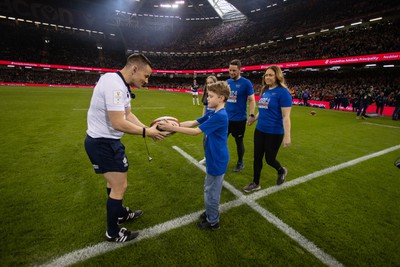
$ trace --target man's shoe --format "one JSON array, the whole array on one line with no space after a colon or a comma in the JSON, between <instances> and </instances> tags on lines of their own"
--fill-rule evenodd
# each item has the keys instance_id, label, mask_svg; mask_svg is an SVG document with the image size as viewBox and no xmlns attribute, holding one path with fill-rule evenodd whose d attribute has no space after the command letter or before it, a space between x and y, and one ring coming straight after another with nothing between
<instances>
[{"instance_id":1,"label":"man's shoe","mask_svg":"<svg viewBox=\"0 0 400 267\"><path fill-rule=\"evenodd\" d=\"M138 210L132 211L128 208L130 207L126 207L127 215L126 215L123 217L118 217L118 225L119 225L126 222L132 221L136 219L142 215L143 213L143 211L142 210Z\"/></svg>"},{"instance_id":2,"label":"man's shoe","mask_svg":"<svg viewBox=\"0 0 400 267\"><path fill-rule=\"evenodd\" d=\"M205 165L206 163L206 158L203 158L203 159L199 161L199 164Z\"/></svg>"},{"instance_id":3,"label":"man's shoe","mask_svg":"<svg viewBox=\"0 0 400 267\"><path fill-rule=\"evenodd\" d=\"M200 220L205 221L206 221L207 216L205 210L199 217Z\"/></svg>"},{"instance_id":4,"label":"man's shoe","mask_svg":"<svg viewBox=\"0 0 400 267\"><path fill-rule=\"evenodd\" d=\"M209 222L205 220L206 221L198 222L197 225L198 227L203 230L209 229L212 230L218 230L220 228L219 223L217 223L213 225L212 226Z\"/></svg>"},{"instance_id":5,"label":"man's shoe","mask_svg":"<svg viewBox=\"0 0 400 267\"><path fill-rule=\"evenodd\" d=\"M278 176L276 184L279 185L283 184L285 181L286 177L288 173L287 169L284 167L282 167L284 171L284 173L280 174L278 174Z\"/></svg>"},{"instance_id":6,"label":"man's shoe","mask_svg":"<svg viewBox=\"0 0 400 267\"><path fill-rule=\"evenodd\" d=\"M239 161L233 171L236 172L240 172L244 167L244 163L239 163Z\"/></svg>"},{"instance_id":7,"label":"man's shoe","mask_svg":"<svg viewBox=\"0 0 400 267\"><path fill-rule=\"evenodd\" d=\"M125 228L121 228L118 234L114 236L109 236L107 231L106 233L106 237L107 241L112 242L117 242L121 243L129 241L134 239L140 234L137 232L132 232L128 230Z\"/></svg>"},{"instance_id":8,"label":"man's shoe","mask_svg":"<svg viewBox=\"0 0 400 267\"><path fill-rule=\"evenodd\" d=\"M259 184L258 186L255 182L251 182L251 183L243 188L243 191L247 193L254 191L262 189L261 188Z\"/></svg>"}]
</instances>

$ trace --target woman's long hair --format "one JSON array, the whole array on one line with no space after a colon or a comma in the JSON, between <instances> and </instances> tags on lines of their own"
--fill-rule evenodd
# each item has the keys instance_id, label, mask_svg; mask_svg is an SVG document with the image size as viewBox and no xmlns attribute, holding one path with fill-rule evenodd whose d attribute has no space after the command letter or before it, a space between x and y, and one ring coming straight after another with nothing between
<instances>
[{"instance_id":1,"label":"woman's long hair","mask_svg":"<svg viewBox=\"0 0 400 267\"><path fill-rule=\"evenodd\" d=\"M203 104L206 103L207 99L207 81L208 79L212 79L214 83L218 81L216 76L212 75L211 75L206 78L206 82L204 88L203 95L201 100Z\"/></svg>"},{"instance_id":2,"label":"woman's long hair","mask_svg":"<svg viewBox=\"0 0 400 267\"><path fill-rule=\"evenodd\" d=\"M280 67L274 65L267 68L266 71L270 69L271 69L274 71L276 78L277 84L281 87L288 89L288 86L286 85L283 73ZM263 94L265 90L268 90L268 85L266 85L265 80L265 73L262 77L262 88L260 92L260 96L261 95Z\"/></svg>"}]
</instances>

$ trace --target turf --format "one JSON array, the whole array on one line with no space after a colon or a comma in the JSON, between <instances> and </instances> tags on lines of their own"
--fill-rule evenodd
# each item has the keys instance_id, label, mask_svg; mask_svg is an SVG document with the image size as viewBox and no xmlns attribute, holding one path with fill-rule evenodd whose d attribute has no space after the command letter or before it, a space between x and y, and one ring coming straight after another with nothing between
<instances>
[{"instance_id":1,"label":"turf","mask_svg":"<svg viewBox=\"0 0 400 267\"><path fill-rule=\"evenodd\" d=\"M86 114L91 95L91 89L23 87L0 87L0 132L2 136L0 163L0 223L1 227L0 266L28 266L41 264L63 255L104 241L106 189L103 177L94 174L83 147L86 127ZM400 169L393 167L393 161L400 155L397 150L260 199L258 203L344 265L353 266L400 266L398 243L400 237L400 217L398 191L400 183ZM93 258L77 264L83 266L133 266L319 266L324 264L246 205L242 205L221 214L221 230L214 232L202 232L191 224L176 229ZM123 141L130 164L129 183L124 204L133 208L142 208L145 213L141 219L129 225L130 229L144 229L203 209L203 184L205 174L175 151L171 146L178 146L197 160L203 159L201 134L195 137L176 134L160 142L147 141L152 160L148 162L146 148L141 136L124 136ZM356 120L354 113L317 109L317 116L310 116L308 107L292 107L292 146L280 150L278 160L289 169L288 181L357 158L400 144L400 124L387 117L368 119L369 123L399 127L393 128L367 124L362 120ZM132 101L133 112L146 124L163 115L174 116L183 121L200 117L202 106L192 106L190 94L148 90L135 90L136 99ZM231 172L237 160L233 138L229 138L231 159L225 179L239 190L252 180L253 125L246 129L245 169L239 174ZM263 189L275 185L276 173L266 164L262 172L261 185ZM224 188L220 202L226 203L235 199L233 194Z\"/></svg>"}]
</instances>

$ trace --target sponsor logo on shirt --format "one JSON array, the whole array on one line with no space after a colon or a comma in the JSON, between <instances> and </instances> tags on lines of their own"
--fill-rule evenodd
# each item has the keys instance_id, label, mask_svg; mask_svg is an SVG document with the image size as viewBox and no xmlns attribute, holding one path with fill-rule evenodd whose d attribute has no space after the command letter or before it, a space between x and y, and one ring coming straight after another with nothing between
<instances>
[{"instance_id":1,"label":"sponsor logo on shirt","mask_svg":"<svg viewBox=\"0 0 400 267\"><path fill-rule=\"evenodd\" d=\"M258 103L258 108L261 109L268 109L269 101L270 103L270 98L260 98L259 102Z\"/></svg>"}]
</instances>

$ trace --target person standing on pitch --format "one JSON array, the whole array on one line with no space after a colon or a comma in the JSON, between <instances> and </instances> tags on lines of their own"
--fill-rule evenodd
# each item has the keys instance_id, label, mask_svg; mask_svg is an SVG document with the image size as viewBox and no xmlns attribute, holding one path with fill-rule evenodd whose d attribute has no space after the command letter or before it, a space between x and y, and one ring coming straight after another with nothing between
<instances>
[{"instance_id":1,"label":"person standing on pitch","mask_svg":"<svg viewBox=\"0 0 400 267\"><path fill-rule=\"evenodd\" d=\"M201 105L199 104L198 93L199 85L197 83L196 79L194 79L193 82L192 86L191 84L192 96L192 102L194 106L195 104L195 100L197 101L197 105Z\"/></svg>"},{"instance_id":2,"label":"person standing on pitch","mask_svg":"<svg viewBox=\"0 0 400 267\"><path fill-rule=\"evenodd\" d=\"M375 97L376 109L376 114L380 114L378 115L383 116L383 113L384 107L386 103L386 98L383 91L382 90L376 98Z\"/></svg>"},{"instance_id":3,"label":"person standing on pitch","mask_svg":"<svg viewBox=\"0 0 400 267\"><path fill-rule=\"evenodd\" d=\"M131 111L131 96L130 85L141 87L147 83L152 71L152 67L150 62L144 55L138 54L132 54L127 59L126 64L122 70L115 73L106 73L99 80L94 89L87 116L87 135L84 143L86 151L93 166L95 173L103 175L107 183L107 190L108 196L107 205L107 223L106 240L112 242L125 242L133 239L138 236L138 232L132 232L124 228L120 228L119 225L125 222L131 221L141 216L143 212L140 210L132 211L127 207L124 208L122 204L127 185L128 160L125 154L125 148L120 140L124 133L135 135L150 136L155 140L159 140L163 139L165 134L157 130L155 126L148 129Z\"/></svg>"},{"instance_id":4,"label":"person standing on pitch","mask_svg":"<svg viewBox=\"0 0 400 267\"><path fill-rule=\"evenodd\" d=\"M395 98L395 108L392 115L392 120L399 120L400 118L400 90L396 90L394 100Z\"/></svg>"},{"instance_id":5,"label":"person standing on pitch","mask_svg":"<svg viewBox=\"0 0 400 267\"><path fill-rule=\"evenodd\" d=\"M217 78L213 75L211 75L207 77L202 98L203 108L202 116L204 116L206 113L211 111L212 112L215 110L213 109L208 107L208 103L207 98L208 94L207 93L207 88L209 85L214 83L217 82ZM206 162L206 158L204 157L203 159L199 161L199 163L204 165ZM203 142L203 148L204 146L205 141L205 137L204 135Z\"/></svg>"},{"instance_id":6,"label":"person standing on pitch","mask_svg":"<svg viewBox=\"0 0 400 267\"><path fill-rule=\"evenodd\" d=\"M258 113L254 118L250 118L249 125L258 120L254 134L254 156L253 169L254 175L251 183L243 188L244 192L249 192L260 189L260 176L263 165L263 158L265 154L267 164L273 167L278 172L276 184L280 185L284 183L288 172L286 168L281 166L280 162L275 159L283 140L283 146L286 147L290 145L291 141L290 129L291 127L290 115L292 103L292 97L286 85L282 71L278 66L272 66L268 68L263 76L262 85L261 96L258 102Z\"/></svg>"},{"instance_id":7,"label":"person standing on pitch","mask_svg":"<svg viewBox=\"0 0 400 267\"><path fill-rule=\"evenodd\" d=\"M229 153L227 144L228 132L228 116L225 108L225 104L230 94L230 90L228 84L223 81L219 81L208 86L208 107L215 109L211 114L207 113L196 120L183 122L178 126L174 126L165 121L158 124L160 129L178 132L190 135L197 135L203 133L205 134L206 175L205 179L204 190L205 211L200 216L201 221L196 224L201 229L208 229L215 230L219 229L219 204L223 181L229 161ZM197 126L197 128L191 128Z\"/></svg>"},{"instance_id":8,"label":"person standing on pitch","mask_svg":"<svg viewBox=\"0 0 400 267\"><path fill-rule=\"evenodd\" d=\"M229 118L229 124L228 135L231 134L235 139L237 150L238 160L233 172L240 172L244 167L243 157L245 152L244 141L244 136L246 128L246 122L248 122L247 113L247 102L249 102L249 110L250 114L249 118L254 118L255 102L254 93L254 89L251 81L241 76L240 72L241 62L237 59L230 61L229 70L230 79L226 80L230 88L231 92L226 104L226 108Z\"/></svg>"}]
</instances>

